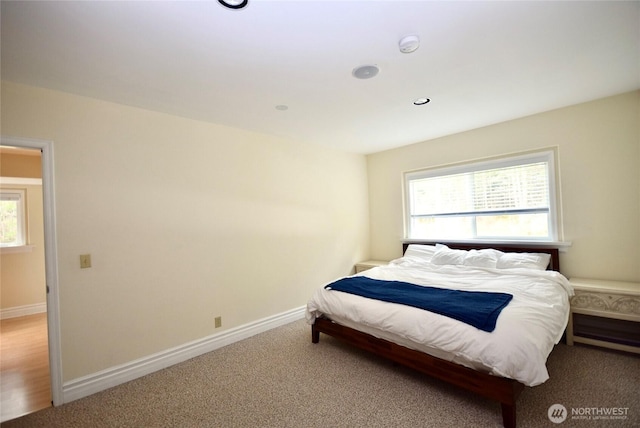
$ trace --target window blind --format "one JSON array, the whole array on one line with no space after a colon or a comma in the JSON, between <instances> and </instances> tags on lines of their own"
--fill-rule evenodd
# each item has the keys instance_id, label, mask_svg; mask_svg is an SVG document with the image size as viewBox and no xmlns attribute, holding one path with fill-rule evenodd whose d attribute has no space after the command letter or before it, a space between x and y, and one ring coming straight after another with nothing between
<instances>
[{"instance_id":1,"label":"window blind","mask_svg":"<svg viewBox=\"0 0 640 428\"><path fill-rule=\"evenodd\" d=\"M410 238L501 239L514 239L555 240L557 235L555 204L555 172L553 151L545 151L485 161L410 172L405 173L406 236Z\"/></svg>"}]
</instances>

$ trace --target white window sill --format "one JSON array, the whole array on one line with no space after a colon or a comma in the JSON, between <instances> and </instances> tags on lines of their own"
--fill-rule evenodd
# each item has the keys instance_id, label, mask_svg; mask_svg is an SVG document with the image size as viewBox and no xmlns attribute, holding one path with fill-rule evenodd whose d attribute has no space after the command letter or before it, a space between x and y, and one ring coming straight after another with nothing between
<instances>
[{"instance_id":1,"label":"white window sill","mask_svg":"<svg viewBox=\"0 0 640 428\"><path fill-rule=\"evenodd\" d=\"M35 247L34 245L22 245L20 246L6 246L0 247L0 254L21 253L23 253L32 252Z\"/></svg>"}]
</instances>

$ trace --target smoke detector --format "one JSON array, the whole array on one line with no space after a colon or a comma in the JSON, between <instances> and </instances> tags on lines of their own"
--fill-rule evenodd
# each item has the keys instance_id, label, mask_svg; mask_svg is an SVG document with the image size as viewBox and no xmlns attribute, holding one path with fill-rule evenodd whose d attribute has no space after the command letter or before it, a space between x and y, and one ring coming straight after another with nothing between
<instances>
[{"instance_id":1,"label":"smoke detector","mask_svg":"<svg viewBox=\"0 0 640 428\"><path fill-rule=\"evenodd\" d=\"M415 35L409 35L402 38L399 42L399 48L402 53L411 53L418 49L420 42L419 37Z\"/></svg>"}]
</instances>

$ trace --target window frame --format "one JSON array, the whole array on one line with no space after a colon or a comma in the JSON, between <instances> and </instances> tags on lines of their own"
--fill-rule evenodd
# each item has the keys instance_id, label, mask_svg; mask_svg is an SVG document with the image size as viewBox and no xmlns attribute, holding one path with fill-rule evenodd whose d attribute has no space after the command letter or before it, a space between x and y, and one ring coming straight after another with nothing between
<instances>
[{"instance_id":1,"label":"window frame","mask_svg":"<svg viewBox=\"0 0 640 428\"><path fill-rule=\"evenodd\" d=\"M412 236L411 227L412 222L410 184L411 180L466 173L545 162L548 166L547 170L548 174L549 213L548 220L549 234L545 237L509 237L505 236L487 237L478 237L474 231L474 236L461 239L447 239L447 241L476 242L503 242L507 243L514 242L537 243L558 243L562 233L560 218L560 204L558 198L557 148L546 148L546 149L520 153L453 164L436 166L403 172L403 208L404 232L405 240L412 240L437 241L443 238Z\"/></svg>"}]
</instances>

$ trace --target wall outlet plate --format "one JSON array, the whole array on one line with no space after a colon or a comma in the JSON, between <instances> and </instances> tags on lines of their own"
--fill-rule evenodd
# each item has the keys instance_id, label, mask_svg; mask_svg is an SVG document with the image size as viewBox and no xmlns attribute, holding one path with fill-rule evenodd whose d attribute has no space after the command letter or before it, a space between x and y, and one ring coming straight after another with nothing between
<instances>
[{"instance_id":1,"label":"wall outlet plate","mask_svg":"<svg viewBox=\"0 0 640 428\"><path fill-rule=\"evenodd\" d=\"M84 269L85 268L90 268L91 266L91 255L89 254L83 254L85 255L80 255L80 267Z\"/></svg>"}]
</instances>

